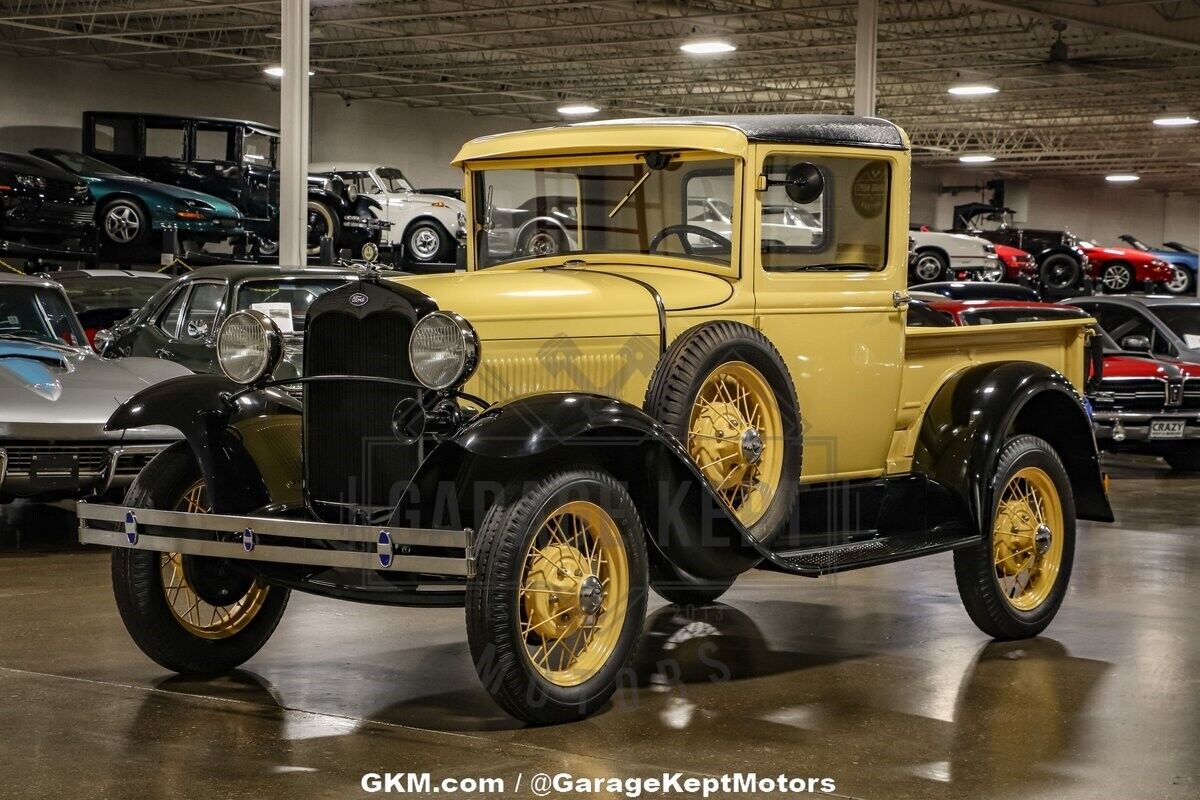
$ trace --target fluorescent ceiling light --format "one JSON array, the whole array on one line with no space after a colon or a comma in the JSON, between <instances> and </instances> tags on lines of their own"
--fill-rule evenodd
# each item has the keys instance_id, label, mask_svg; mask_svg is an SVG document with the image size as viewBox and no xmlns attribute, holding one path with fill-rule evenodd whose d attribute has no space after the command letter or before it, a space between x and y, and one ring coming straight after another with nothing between
<instances>
[{"instance_id":1,"label":"fluorescent ceiling light","mask_svg":"<svg viewBox=\"0 0 1200 800\"><path fill-rule=\"evenodd\" d=\"M685 43L679 47L683 51L692 54L713 54L731 52L737 49L735 45L726 41L720 40L698 40Z\"/></svg>"},{"instance_id":2,"label":"fluorescent ceiling light","mask_svg":"<svg viewBox=\"0 0 1200 800\"><path fill-rule=\"evenodd\" d=\"M593 105L585 103L576 103L561 106L557 108L558 113L568 116L583 116L597 113L600 109Z\"/></svg>"},{"instance_id":3,"label":"fluorescent ceiling light","mask_svg":"<svg viewBox=\"0 0 1200 800\"><path fill-rule=\"evenodd\" d=\"M268 75L274 77L282 77L284 74L284 67L276 65L264 68L263 72ZM310 70L308 73L309 77L315 75L314 71Z\"/></svg>"},{"instance_id":4,"label":"fluorescent ceiling light","mask_svg":"<svg viewBox=\"0 0 1200 800\"><path fill-rule=\"evenodd\" d=\"M963 163L984 163L991 162L996 160L994 156L987 154L968 154L959 157L959 161Z\"/></svg>"},{"instance_id":5,"label":"fluorescent ceiling light","mask_svg":"<svg viewBox=\"0 0 1200 800\"><path fill-rule=\"evenodd\" d=\"M1112 183L1126 183L1138 181L1140 176L1133 174L1110 174L1105 177L1105 180Z\"/></svg>"},{"instance_id":6,"label":"fluorescent ceiling light","mask_svg":"<svg viewBox=\"0 0 1200 800\"><path fill-rule=\"evenodd\" d=\"M1153 120L1153 124L1166 127L1183 126L1195 125L1200 121L1189 114L1171 114L1159 117Z\"/></svg>"},{"instance_id":7,"label":"fluorescent ceiling light","mask_svg":"<svg viewBox=\"0 0 1200 800\"><path fill-rule=\"evenodd\" d=\"M947 91L952 95L963 96L978 96L995 94L999 92L999 88L990 84L974 83L976 84L958 84L950 86Z\"/></svg>"}]
</instances>

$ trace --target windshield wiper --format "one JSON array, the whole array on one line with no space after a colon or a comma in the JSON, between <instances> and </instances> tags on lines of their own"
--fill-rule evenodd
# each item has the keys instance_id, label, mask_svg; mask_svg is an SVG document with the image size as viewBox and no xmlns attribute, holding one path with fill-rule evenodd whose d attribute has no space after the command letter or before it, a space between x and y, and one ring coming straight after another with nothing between
<instances>
[{"instance_id":1,"label":"windshield wiper","mask_svg":"<svg viewBox=\"0 0 1200 800\"><path fill-rule=\"evenodd\" d=\"M793 268L791 271L872 271L877 268L864 263L827 263L825 264L806 265Z\"/></svg>"},{"instance_id":2,"label":"windshield wiper","mask_svg":"<svg viewBox=\"0 0 1200 800\"><path fill-rule=\"evenodd\" d=\"M608 218L612 219L624 206L648 179L652 173L648 169L635 183L630 189L608 214Z\"/></svg>"}]
</instances>

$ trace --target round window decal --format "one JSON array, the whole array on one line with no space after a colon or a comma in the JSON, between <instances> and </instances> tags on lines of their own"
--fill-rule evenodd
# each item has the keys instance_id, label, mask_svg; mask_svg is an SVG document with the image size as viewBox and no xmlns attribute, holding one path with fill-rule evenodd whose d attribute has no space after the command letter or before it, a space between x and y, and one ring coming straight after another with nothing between
<instances>
[{"instance_id":1,"label":"round window decal","mask_svg":"<svg viewBox=\"0 0 1200 800\"><path fill-rule=\"evenodd\" d=\"M851 189L851 198L854 209L863 218L872 219L880 215L885 208L889 174L888 162L883 161L874 161L861 168L855 177Z\"/></svg>"}]
</instances>

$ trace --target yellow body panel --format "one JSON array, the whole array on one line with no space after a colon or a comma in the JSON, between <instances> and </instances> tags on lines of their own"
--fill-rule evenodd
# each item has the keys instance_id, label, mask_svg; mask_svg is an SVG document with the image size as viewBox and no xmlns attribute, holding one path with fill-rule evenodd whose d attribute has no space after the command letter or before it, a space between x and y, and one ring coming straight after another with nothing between
<instances>
[{"instance_id":1,"label":"yellow body panel","mask_svg":"<svg viewBox=\"0 0 1200 800\"><path fill-rule=\"evenodd\" d=\"M661 349L692 326L712 320L734 320L759 328L781 353L797 389L804 429L803 481L861 477L908 471L922 414L939 386L956 372L977 363L1002 360L1036 361L1061 371L1077 386L1081 384L1086 320L955 329L906 329L902 300L906 284L910 162L908 151L838 146L751 144L742 132L717 123L661 124L588 124L488 136L466 144L454 161L464 169L469 231L484 230L475 215L472 173L487 169L557 167L563 164L607 164L638 151L669 149L702 160L705 152L735 157L733 249L728 266L679 256L618 253L565 254L523 259L482 270L475 265L475 236L468 236L468 272L397 279L431 296L440 308L460 313L475 327L481 342L480 367L465 389L494 403L529 393L557 390L593 391L641 406ZM764 268L761 243L765 159L773 157L851 158L888 162L891 184L888 194L883 268L872 271L769 271Z\"/></svg>"}]
</instances>

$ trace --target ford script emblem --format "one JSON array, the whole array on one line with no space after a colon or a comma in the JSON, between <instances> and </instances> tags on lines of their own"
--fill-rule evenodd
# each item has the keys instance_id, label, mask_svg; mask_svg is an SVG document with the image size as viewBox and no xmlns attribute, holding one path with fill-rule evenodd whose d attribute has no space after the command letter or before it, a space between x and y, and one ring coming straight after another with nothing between
<instances>
[{"instance_id":1,"label":"ford script emblem","mask_svg":"<svg viewBox=\"0 0 1200 800\"><path fill-rule=\"evenodd\" d=\"M386 531L380 531L377 542L377 553L380 564L385 569L390 567L393 559L392 540L390 534Z\"/></svg>"},{"instance_id":2,"label":"ford script emblem","mask_svg":"<svg viewBox=\"0 0 1200 800\"><path fill-rule=\"evenodd\" d=\"M362 307L370 300L366 294L360 292L356 292L350 296L349 301L352 306Z\"/></svg>"}]
</instances>

